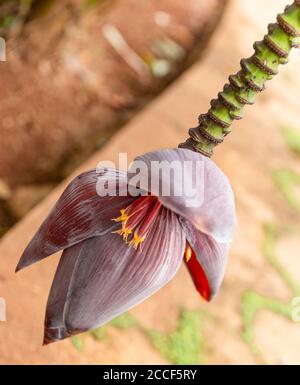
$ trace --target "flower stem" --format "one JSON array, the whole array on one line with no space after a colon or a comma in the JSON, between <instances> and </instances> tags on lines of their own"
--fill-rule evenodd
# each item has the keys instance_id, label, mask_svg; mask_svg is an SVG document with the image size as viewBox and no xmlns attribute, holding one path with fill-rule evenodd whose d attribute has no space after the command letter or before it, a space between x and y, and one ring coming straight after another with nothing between
<instances>
[{"instance_id":1,"label":"flower stem","mask_svg":"<svg viewBox=\"0 0 300 385\"><path fill-rule=\"evenodd\" d=\"M179 145L179 147L188 148L194 151L199 152L208 157L212 156L214 147L223 141L226 135L230 134L232 124L234 120L240 120L243 116L243 109L245 105L250 105L254 104L256 95L265 89L265 85L266 81L271 80L278 72L279 65L287 63L290 51L295 47L300 48L300 0L295 0L293 4L286 7L284 13L277 15L277 23L268 25L268 34L264 36L263 40L254 43L255 52L251 57L241 60L241 69L235 74L229 76L229 83L225 85L222 92L219 92L217 99L211 100L211 107L207 113L200 115L198 126L189 130L189 137L186 142Z\"/></svg>"}]
</instances>

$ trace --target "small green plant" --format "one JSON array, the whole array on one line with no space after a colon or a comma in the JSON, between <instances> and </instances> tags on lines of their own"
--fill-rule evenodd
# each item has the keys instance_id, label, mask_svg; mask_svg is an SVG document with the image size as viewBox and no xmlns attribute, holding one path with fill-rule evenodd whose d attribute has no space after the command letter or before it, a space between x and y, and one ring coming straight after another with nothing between
<instances>
[{"instance_id":1,"label":"small green plant","mask_svg":"<svg viewBox=\"0 0 300 385\"><path fill-rule=\"evenodd\" d=\"M281 169L273 172L273 179L277 187L291 208L300 214L300 201L297 196L295 192L296 187L300 186L300 175L294 171L290 169Z\"/></svg>"},{"instance_id":2,"label":"small green plant","mask_svg":"<svg viewBox=\"0 0 300 385\"><path fill-rule=\"evenodd\" d=\"M107 328L105 326L94 329L89 332L89 334L93 339L97 341L101 341L105 339L107 336Z\"/></svg>"},{"instance_id":3,"label":"small green plant","mask_svg":"<svg viewBox=\"0 0 300 385\"><path fill-rule=\"evenodd\" d=\"M116 328L122 329L126 329L137 326L138 324L136 319L129 313L124 313L116 318L110 322L110 325Z\"/></svg>"},{"instance_id":4,"label":"small green plant","mask_svg":"<svg viewBox=\"0 0 300 385\"><path fill-rule=\"evenodd\" d=\"M89 8L103 3L104 1L108 1L106 0L85 0L84 5L85 8Z\"/></svg>"},{"instance_id":5,"label":"small green plant","mask_svg":"<svg viewBox=\"0 0 300 385\"><path fill-rule=\"evenodd\" d=\"M71 338L71 342L78 352L82 352L84 348L84 340L86 336L90 336L95 340L99 342L105 340L108 335L108 327L110 326L121 329L125 330L129 328L135 327L139 327L137 320L129 313L124 313L110 322L109 324L89 331L81 336L75 336Z\"/></svg>"},{"instance_id":6,"label":"small green plant","mask_svg":"<svg viewBox=\"0 0 300 385\"><path fill-rule=\"evenodd\" d=\"M282 131L284 138L286 142L289 147L295 154L300 155L300 130L295 130L297 129L287 126L285 127L283 127Z\"/></svg>"},{"instance_id":7,"label":"small green plant","mask_svg":"<svg viewBox=\"0 0 300 385\"><path fill-rule=\"evenodd\" d=\"M199 364L202 359L201 352L203 344L203 338L201 330L201 319L200 312L194 311L188 311L186 310L182 312L179 321L178 326L175 331L169 334L165 334L154 330L148 330L146 333L157 350L166 358L171 362L175 364Z\"/></svg>"},{"instance_id":8,"label":"small green plant","mask_svg":"<svg viewBox=\"0 0 300 385\"><path fill-rule=\"evenodd\" d=\"M150 341L163 357L175 364L199 364L202 360L202 351L203 343L201 315L199 311L191 311L183 310L180 316L176 330L168 334L163 333L155 330L150 330L142 326L130 313L126 313L118 317L109 323L109 325L115 328L126 330L130 328L136 328L148 337ZM108 335L108 326L104 326L93 330L85 334L85 336L90 336L97 341L103 341ZM78 352L82 352L84 348L84 336L75 336L71 338L71 342Z\"/></svg>"},{"instance_id":9,"label":"small green plant","mask_svg":"<svg viewBox=\"0 0 300 385\"><path fill-rule=\"evenodd\" d=\"M285 303L278 299L267 297L252 290L247 290L242 297L241 308L243 324L244 325L243 338L248 345L253 355L259 362L264 363L264 358L254 338L254 323L257 313L262 310L266 310L274 313L291 320L291 318L293 307L291 303ZM281 266L276 256L276 241L282 230L276 224L267 224L264 229L264 241L262 247L262 253L279 276L289 288L294 298L300 295L300 288L288 271Z\"/></svg>"},{"instance_id":10,"label":"small green plant","mask_svg":"<svg viewBox=\"0 0 300 385\"><path fill-rule=\"evenodd\" d=\"M76 349L79 353L83 352L84 346L84 341L82 336L75 336L71 337L71 342L72 344Z\"/></svg>"}]
</instances>

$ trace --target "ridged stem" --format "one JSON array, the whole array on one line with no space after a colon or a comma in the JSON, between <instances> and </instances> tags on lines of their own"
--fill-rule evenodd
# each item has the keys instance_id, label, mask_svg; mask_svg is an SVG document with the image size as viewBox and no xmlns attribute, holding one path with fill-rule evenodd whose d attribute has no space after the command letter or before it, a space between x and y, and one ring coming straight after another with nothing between
<instances>
[{"instance_id":1,"label":"ridged stem","mask_svg":"<svg viewBox=\"0 0 300 385\"><path fill-rule=\"evenodd\" d=\"M223 142L225 136L231 132L231 127L234 120L240 120L243 116L243 109L245 105L252 105L255 101L256 95L265 89L265 83L273 78L278 72L279 65L288 63L289 52L295 47L300 48L300 0L295 0L293 4L286 7L284 13L277 15L277 23L268 25L268 34L264 36L263 40L254 43L255 52L251 57L241 60L241 69L235 74L229 76L229 82L218 95L217 99L211 100L211 107L207 113L200 115L198 126L189 130L189 137L186 142L179 145L179 147L188 148L209 157L213 154L214 147Z\"/></svg>"}]
</instances>

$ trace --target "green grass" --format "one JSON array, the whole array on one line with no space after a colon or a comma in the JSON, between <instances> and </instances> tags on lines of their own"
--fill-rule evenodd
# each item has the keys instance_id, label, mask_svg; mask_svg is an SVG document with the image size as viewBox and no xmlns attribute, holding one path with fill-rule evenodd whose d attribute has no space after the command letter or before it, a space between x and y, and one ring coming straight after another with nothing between
<instances>
[{"instance_id":1,"label":"green grass","mask_svg":"<svg viewBox=\"0 0 300 385\"><path fill-rule=\"evenodd\" d=\"M264 357L257 344L254 337L254 329L255 319L258 312L262 310L266 310L284 317L291 320L291 316L293 308L290 304L286 304L276 299L266 297L252 290L247 290L244 294L242 298L241 308L243 325L244 325L243 338L249 347L253 355L259 363L264 363L265 361Z\"/></svg>"},{"instance_id":2,"label":"green grass","mask_svg":"<svg viewBox=\"0 0 300 385\"><path fill-rule=\"evenodd\" d=\"M283 233L287 234L287 229L278 226L278 225L271 223L265 225L264 230L264 239L262 247L262 253L267 259L270 264L284 282L295 296L300 295L300 286L286 269L283 268L281 264L280 264L276 255L276 242L278 238Z\"/></svg>"},{"instance_id":3,"label":"green grass","mask_svg":"<svg viewBox=\"0 0 300 385\"><path fill-rule=\"evenodd\" d=\"M154 330L149 330L146 332L151 341L154 346L161 354L164 357L172 363L177 364L199 364L202 360L202 354L201 354L203 342L201 319L200 313L196 311L188 311L184 310L181 315L176 330L169 334L165 334Z\"/></svg>"},{"instance_id":4,"label":"green grass","mask_svg":"<svg viewBox=\"0 0 300 385\"><path fill-rule=\"evenodd\" d=\"M108 337L109 333L109 326L124 330L134 327L139 327L139 326L136 320L132 315L128 313L124 313L110 322L109 324L103 326L89 331L81 335L72 337L71 342L78 352L83 352L84 348L84 341L86 337L92 337L95 341L100 342L104 340Z\"/></svg>"},{"instance_id":5,"label":"green grass","mask_svg":"<svg viewBox=\"0 0 300 385\"><path fill-rule=\"evenodd\" d=\"M106 0L85 0L84 5L85 8L89 8L103 3L104 1L108 1Z\"/></svg>"},{"instance_id":6,"label":"green grass","mask_svg":"<svg viewBox=\"0 0 300 385\"><path fill-rule=\"evenodd\" d=\"M282 128L282 133L287 144L291 151L298 155L300 155L300 130L287 126Z\"/></svg>"},{"instance_id":7,"label":"green grass","mask_svg":"<svg viewBox=\"0 0 300 385\"><path fill-rule=\"evenodd\" d=\"M241 308L243 327L243 338L249 347L253 355L260 363L266 362L254 338L254 326L257 313L262 310L266 310L290 320L292 322L291 318L293 309L291 303L286 303L278 299L265 296L252 290L248 290L242 295ZM289 288L294 298L300 295L300 287L290 274L278 261L276 254L276 243L278 238L283 230L274 224L267 224L264 229L264 239L262 247L262 252L272 267L283 281Z\"/></svg>"},{"instance_id":8,"label":"green grass","mask_svg":"<svg viewBox=\"0 0 300 385\"><path fill-rule=\"evenodd\" d=\"M0 28L7 29L8 29L12 26L16 19L16 17L12 15L10 15L0 18Z\"/></svg>"},{"instance_id":9,"label":"green grass","mask_svg":"<svg viewBox=\"0 0 300 385\"><path fill-rule=\"evenodd\" d=\"M103 327L97 328L90 331L89 330L89 334L94 340L98 341L101 341L105 339L107 336L107 329L104 325Z\"/></svg>"},{"instance_id":10,"label":"green grass","mask_svg":"<svg viewBox=\"0 0 300 385\"><path fill-rule=\"evenodd\" d=\"M138 323L136 319L129 313L125 313L112 320L110 323L111 326L121 329L126 329L138 326Z\"/></svg>"},{"instance_id":11,"label":"green grass","mask_svg":"<svg viewBox=\"0 0 300 385\"><path fill-rule=\"evenodd\" d=\"M72 337L71 338L71 342L72 344L79 353L83 352L84 348L84 341L82 336L74 336Z\"/></svg>"},{"instance_id":12,"label":"green grass","mask_svg":"<svg viewBox=\"0 0 300 385\"><path fill-rule=\"evenodd\" d=\"M300 214L300 202L295 191L295 187L300 187L300 175L294 171L290 169L281 169L273 172L273 179L277 187L291 208Z\"/></svg>"},{"instance_id":13,"label":"green grass","mask_svg":"<svg viewBox=\"0 0 300 385\"><path fill-rule=\"evenodd\" d=\"M90 331L82 335L72 337L71 342L78 352L83 352L84 348L84 339L89 336L98 342L102 341L108 337L108 332L109 326L123 330L127 330L130 328L136 328L149 339L150 343L155 347L162 356L172 363L177 364L197 364L201 362L203 357L202 350L203 346L202 325L201 315L199 311L190 311L184 310L181 314L176 328L173 332L165 334L153 329L148 329L144 327L129 313L125 313L113 320L107 325Z\"/></svg>"}]
</instances>

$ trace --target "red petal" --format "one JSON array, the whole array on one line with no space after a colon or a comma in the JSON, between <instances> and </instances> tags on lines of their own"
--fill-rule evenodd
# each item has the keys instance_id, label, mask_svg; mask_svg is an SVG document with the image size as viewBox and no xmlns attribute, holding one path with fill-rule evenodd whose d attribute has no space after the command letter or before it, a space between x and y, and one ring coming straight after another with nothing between
<instances>
[{"instance_id":1,"label":"red petal","mask_svg":"<svg viewBox=\"0 0 300 385\"><path fill-rule=\"evenodd\" d=\"M193 250L192 251L191 256L188 261L185 260L187 266L189 271L197 290L203 298L207 301L209 301L211 297L211 292L208 280L200 264L197 259L195 254Z\"/></svg>"}]
</instances>

